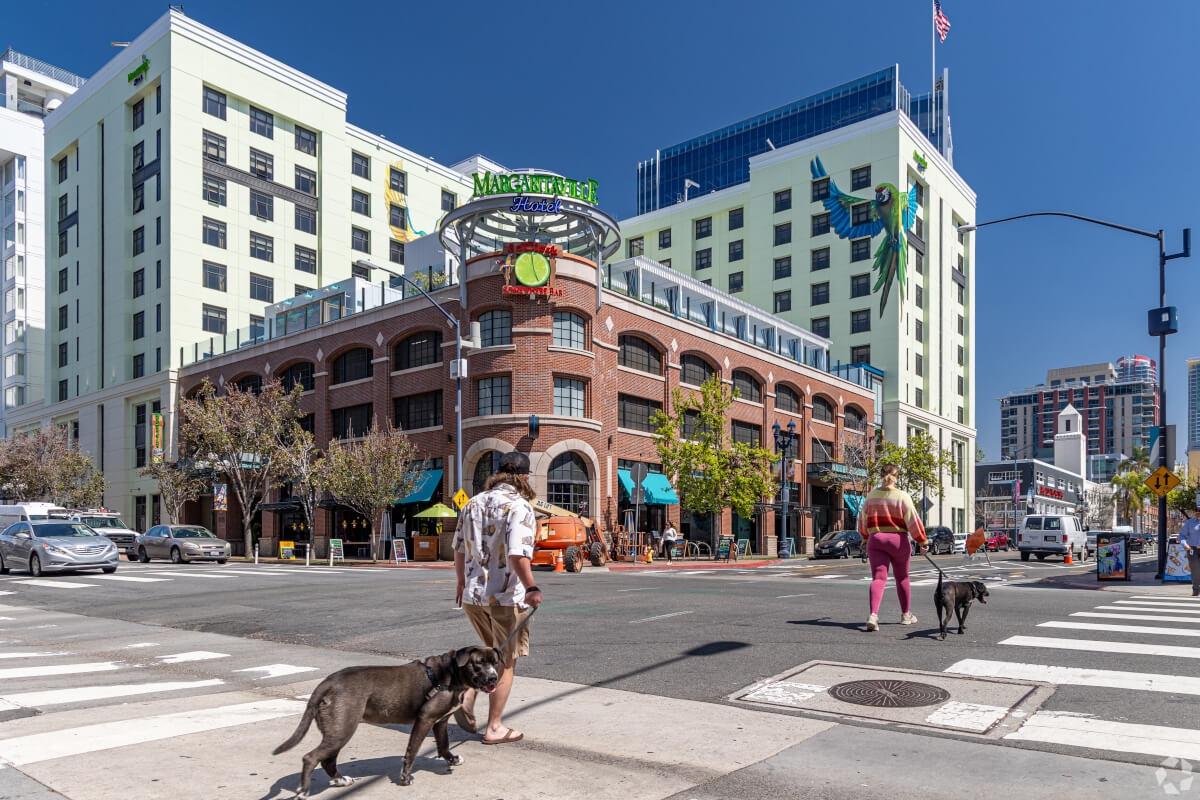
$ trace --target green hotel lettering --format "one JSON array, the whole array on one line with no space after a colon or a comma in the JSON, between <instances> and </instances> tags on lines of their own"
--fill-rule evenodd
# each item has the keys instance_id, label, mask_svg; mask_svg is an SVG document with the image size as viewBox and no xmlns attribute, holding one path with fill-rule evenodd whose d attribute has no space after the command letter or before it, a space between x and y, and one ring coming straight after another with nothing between
<instances>
[{"instance_id":1,"label":"green hotel lettering","mask_svg":"<svg viewBox=\"0 0 1200 800\"><path fill-rule=\"evenodd\" d=\"M474 191L473 197L478 198L500 194L538 194L569 198L592 204L597 204L598 181L592 179L583 180L567 179L558 176L543 174L511 173L494 174L489 172L472 174Z\"/></svg>"}]
</instances>

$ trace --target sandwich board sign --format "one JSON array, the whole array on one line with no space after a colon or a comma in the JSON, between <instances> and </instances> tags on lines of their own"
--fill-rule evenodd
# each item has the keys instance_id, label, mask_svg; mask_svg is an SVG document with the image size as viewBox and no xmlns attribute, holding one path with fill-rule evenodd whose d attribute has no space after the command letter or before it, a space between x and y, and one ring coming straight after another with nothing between
<instances>
[{"instance_id":1,"label":"sandwich board sign","mask_svg":"<svg viewBox=\"0 0 1200 800\"><path fill-rule=\"evenodd\" d=\"M393 540L393 564L405 563L409 561L407 554L406 542L403 538Z\"/></svg>"},{"instance_id":2,"label":"sandwich board sign","mask_svg":"<svg viewBox=\"0 0 1200 800\"><path fill-rule=\"evenodd\" d=\"M339 538L330 539L330 559L331 563L336 560L340 560L344 561L344 553L343 540Z\"/></svg>"},{"instance_id":3,"label":"sandwich board sign","mask_svg":"<svg viewBox=\"0 0 1200 800\"><path fill-rule=\"evenodd\" d=\"M281 540L279 543L279 558L282 560L295 560L295 545L294 541Z\"/></svg>"}]
</instances>

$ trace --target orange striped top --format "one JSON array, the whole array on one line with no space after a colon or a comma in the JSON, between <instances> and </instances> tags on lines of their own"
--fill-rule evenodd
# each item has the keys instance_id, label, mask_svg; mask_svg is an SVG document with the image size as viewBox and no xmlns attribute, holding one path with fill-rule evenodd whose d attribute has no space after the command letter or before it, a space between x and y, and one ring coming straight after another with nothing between
<instances>
[{"instance_id":1,"label":"orange striped top","mask_svg":"<svg viewBox=\"0 0 1200 800\"><path fill-rule=\"evenodd\" d=\"M912 540L923 543L926 539L926 532L909 494L897 488L888 489L880 487L867 494L858 518L858 532L866 539L876 533L907 533Z\"/></svg>"}]
</instances>

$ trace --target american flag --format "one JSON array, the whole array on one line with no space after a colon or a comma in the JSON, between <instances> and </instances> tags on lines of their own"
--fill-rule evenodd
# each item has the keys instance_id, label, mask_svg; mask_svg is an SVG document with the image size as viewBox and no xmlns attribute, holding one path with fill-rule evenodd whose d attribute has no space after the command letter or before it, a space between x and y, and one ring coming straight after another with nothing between
<instances>
[{"instance_id":1,"label":"american flag","mask_svg":"<svg viewBox=\"0 0 1200 800\"><path fill-rule=\"evenodd\" d=\"M943 13L940 0L935 0L934 5L934 15L933 19L936 31L939 37L940 41L944 43L951 28L951 24L947 16Z\"/></svg>"}]
</instances>

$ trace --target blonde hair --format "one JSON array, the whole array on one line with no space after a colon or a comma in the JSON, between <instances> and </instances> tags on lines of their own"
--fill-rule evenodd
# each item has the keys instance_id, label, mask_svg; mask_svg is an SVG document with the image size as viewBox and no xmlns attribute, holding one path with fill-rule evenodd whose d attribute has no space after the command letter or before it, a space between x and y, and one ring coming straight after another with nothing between
<instances>
[{"instance_id":1,"label":"blonde hair","mask_svg":"<svg viewBox=\"0 0 1200 800\"><path fill-rule=\"evenodd\" d=\"M900 470L897 464L885 464L881 470L880 483L885 484L898 482Z\"/></svg>"},{"instance_id":2,"label":"blonde hair","mask_svg":"<svg viewBox=\"0 0 1200 800\"><path fill-rule=\"evenodd\" d=\"M513 486L522 497L529 501L536 499L536 494L529 484L525 475L511 472L497 472L490 476L485 483L484 490L488 491L500 484L507 484Z\"/></svg>"}]
</instances>

